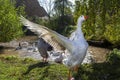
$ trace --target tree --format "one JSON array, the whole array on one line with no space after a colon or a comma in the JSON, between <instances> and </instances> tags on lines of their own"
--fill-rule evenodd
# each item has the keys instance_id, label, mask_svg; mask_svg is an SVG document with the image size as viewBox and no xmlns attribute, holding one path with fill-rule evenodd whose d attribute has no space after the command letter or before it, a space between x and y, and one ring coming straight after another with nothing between
<instances>
[{"instance_id":1,"label":"tree","mask_svg":"<svg viewBox=\"0 0 120 80\"><path fill-rule=\"evenodd\" d=\"M72 25L74 23L72 13L71 7L72 9L72 3L70 1L66 0L48 0L42 1L44 0L37 0L39 1L41 6L45 6L44 7L47 11L48 13L50 11L52 15L51 14L49 20L45 21L39 20L37 22L50 28L51 29L56 31L61 34L68 36L69 33L72 29L73 28L69 25ZM47 5L49 6L46 6Z\"/></svg>"},{"instance_id":2,"label":"tree","mask_svg":"<svg viewBox=\"0 0 120 80\"><path fill-rule=\"evenodd\" d=\"M63 16L67 14L71 14L72 12L71 13L72 3L68 0L55 0L54 3L53 10L54 8L55 14L57 14L59 16Z\"/></svg>"},{"instance_id":3,"label":"tree","mask_svg":"<svg viewBox=\"0 0 120 80\"><path fill-rule=\"evenodd\" d=\"M56 17L58 25L57 32L61 33L65 34L64 33L66 29L67 28L69 28L67 26L73 23L69 22L70 20L71 22L70 17L72 16L67 16L72 14L71 6L72 8L72 3L68 0L55 0L54 3L53 9L54 13L55 18ZM69 19L69 20L68 21L68 19Z\"/></svg>"},{"instance_id":4,"label":"tree","mask_svg":"<svg viewBox=\"0 0 120 80\"><path fill-rule=\"evenodd\" d=\"M87 39L90 40L96 40L105 41L105 42L107 41L115 45L120 45L120 44L117 43L120 43L120 38L118 34L120 33L120 29L119 31L120 25L120 4L119 6L120 0L93 0L77 0L76 2L74 15L75 21L76 23L77 18L81 15L83 14L84 16L85 14L89 15L89 18L83 28L83 30ZM111 27L116 26L113 28ZM117 34L114 34L115 33Z\"/></svg>"},{"instance_id":5,"label":"tree","mask_svg":"<svg viewBox=\"0 0 120 80\"><path fill-rule=\"evenodd\" d=\"M38 0L40 4L40 6L44 7L50 17L51 17L53 13L52 14L53 4L53 0Z\"/></svg>"},{"instance_id":6,"label":"tree","mask_svg":"<svg viewBox=\"0 0 120 80\"><path fill-rule=\"evenodd\" d=\"M0 0L0 5L1 3L0 10L0 42L12 41L10 40L17 38L21 36L23 32L22 33L22 28L20 23L19 18L17 14L17 9L15 9L14 4L15 3L13 3L9 0Z\"/></svg>"}]
</instances>

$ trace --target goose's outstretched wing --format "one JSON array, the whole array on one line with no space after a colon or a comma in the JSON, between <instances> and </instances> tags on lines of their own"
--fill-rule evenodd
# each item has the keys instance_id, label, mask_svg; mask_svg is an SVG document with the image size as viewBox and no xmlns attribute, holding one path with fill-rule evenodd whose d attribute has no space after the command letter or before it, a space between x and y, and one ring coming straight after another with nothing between
<instances>
[{"instance_id":1,"label":"goose's outstretched wing","mask_svg":"<svg viewBox=\"0 0 120 80\"><path fill-rule=\"evenodd\" d=\"M60 48L63 49L63 47L67 49L71 52L74 47L73 46L73 42L68 39L68 38L63 36L52 30L47 28L48 27L45 27L41 25L39 25L30 21L26 19L22 16L19 18L21 18L21 22L22 22L24 26L28 26L26 27L31 30L31 31L35 33L40 37L41 37L52 46L55 48L53 49L58 49L59 51Z\"/></svg>"}]
</instances>

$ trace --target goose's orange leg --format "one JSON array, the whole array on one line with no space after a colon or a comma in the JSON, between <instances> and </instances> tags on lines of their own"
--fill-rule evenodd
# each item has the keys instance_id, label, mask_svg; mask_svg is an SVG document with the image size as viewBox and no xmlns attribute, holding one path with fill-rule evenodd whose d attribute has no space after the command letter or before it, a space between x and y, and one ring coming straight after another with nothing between
<instances>
[{"instance_id":1,"label":"goose's orange leg","mask_svg":"<svg viewBox=\"0 0 120 80\"><path fill-rule=\"evenodd\" d=\"M71 74L71 70L69 68L68 76L68 80L71 80L71 76L72 78Z\"/></svg>"},{"instance_id":2,"label":"goose's orange leg","mask_svg":"<svg viewBox=\"0 0 120 80\"><path fill-rule=\"evenodd\" d=\"M71 70L77 72L78 72L79 65L78 67L78 65L76 66L72 69L69 69L68 76L68 80L75 80L73 76L71 74Z\"/></svg>"},{"instance_id":3,"label":"goose's orange leg","mask_svg":"<svg viewBox=\"0 0 120 80\"><path fill-rule=\"evenodd\" d=\"M77 72L79 68L78 64L77 66L74 67L74 71L76 71Z\"/></svg>"},{"instance_id":4,"label":"goose's orange leg","mask_svg":"<svg viewBox=\"0 0 120 80\"><path fill-rule=\"evenodd\" d=\"M69 80L74 80L76 79L72 76L71 71L69 68L68 79ZM72 68L72 70L73 70L73 69Z\"/></svg>"}]
</instances>

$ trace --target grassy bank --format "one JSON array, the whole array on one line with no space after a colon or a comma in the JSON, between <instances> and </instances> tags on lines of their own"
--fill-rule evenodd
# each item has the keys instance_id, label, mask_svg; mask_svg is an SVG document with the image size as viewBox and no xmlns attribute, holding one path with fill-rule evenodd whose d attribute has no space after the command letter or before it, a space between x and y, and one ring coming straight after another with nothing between
<instances>
[{"instance_id":1,"label":"grassy bank","mask_svg":"<svg viewBox=\"0 0 120 80\"><path fill-rule=\"evenodd\" d=\"M21 59L14 56L9 56L7 57L0 57L0 79L3 80L67 80L68 69L63 65L61 64L57 64L43 63L39 61L35 61L31 59L27 58L25 59ZM81 78L81 80L120 80L120 51L116 49L115 48L108 56L106 62L102 63L85 64L80 66L79 72L78 74L74 74L75 77L76 75L76 80L78 80L78 78Z\"/></svg>"},{"instance_id":2,"label":"grassy bank","mask_svg":"<svg viewBox=\"0 0 120 80\"><path fill-rule=\"evenodd\" d=\"M0 57L0 79L3 80L67 80L67 72L68 74L67 68L62 65L58 64L43 64L42 62L38 61L34 61L31 59L19 59L15 57L9 56L11 57Z\"/></svg>"}]
</instances>

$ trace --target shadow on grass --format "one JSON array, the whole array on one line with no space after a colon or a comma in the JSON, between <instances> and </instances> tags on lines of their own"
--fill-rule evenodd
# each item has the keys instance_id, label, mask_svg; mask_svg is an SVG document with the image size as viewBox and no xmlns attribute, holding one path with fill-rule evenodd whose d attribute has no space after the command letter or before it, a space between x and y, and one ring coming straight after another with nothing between
<instances>
[{"instance_id":1,"label":"shadow on grass","mask_svg":"<svg viewBox=\"0 0 120 80\"><path fill-rule=\"evenodd\" d=\"M78 74L76 76L76 80L80 80L78 79L83 80L120 80L120 62L111 63L107 62L103 62L105 63L95 63L90 65L86 64L82 65L79 69Z\"/></svg>"},{"instance_id":2,"label":"shadow on grass","mask_svg":"<svg viewBox=\"0 0 120 80\"><path fill-rule=\"evenodd\" d=\"M23 75L27 75L30 71L36 68L41 68L49 65L49 63L47 62L40 62L29 66L26 72L24 73L23 74Z\"/></svg>"},{"instance_id":3,"label":"shadow on grass","mask_svg":"<svg viewBox=\"0 0 120 80\"><path fill-rule=\"evenodd\" d=\"M12 47L4 46L0 45L0 54L4 53L4 51L9 50L15 49Z\"/></svg>"},{"instance_id":4,"label":"shadow on grass","mask_svg":"<svg viewBox=\"0 0 120 80\"><path fill-rule=\"evenodd\" d=\"M49 70L50 66L47 66L42 73L42 76L38 79L40 80L44 80L46 78L44 77L48 77L49 73Z\"/></svg>"},{"instance_id":5,"label":"shadow on grass","mask_svg":"<svg viewBox=\"0 0 120 80\"><path fill-rule=\"evenodd\" d=\"M3 51L4 47L2 46L0 46L0 55Z\"/></svg>"}]
</instances>

